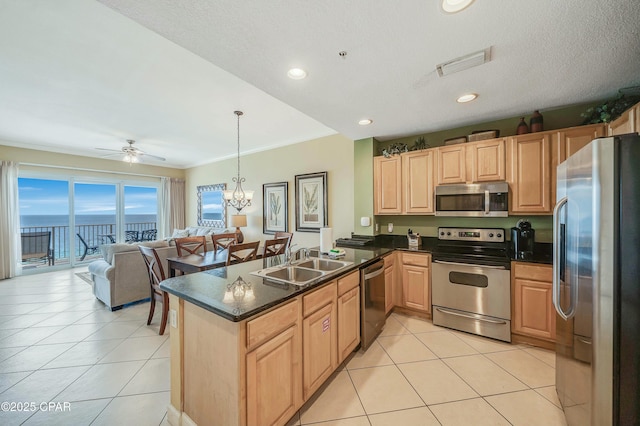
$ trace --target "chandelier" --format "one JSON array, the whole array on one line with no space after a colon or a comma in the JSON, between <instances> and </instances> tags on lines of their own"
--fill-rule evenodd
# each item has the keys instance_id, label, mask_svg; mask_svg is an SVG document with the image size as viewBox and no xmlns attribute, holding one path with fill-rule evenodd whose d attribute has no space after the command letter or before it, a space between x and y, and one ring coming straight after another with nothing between
<instances>
[{"instance_id":1,"label":"chandelier","mask_svg":"<svg viewBox=\"0 0 640 426\"><path fill-rule=\"evenodd\" d=\"M239 123L240 117L244 113L241 111L234 111L237 117L237 176L232 179L236 184L235 190L225 190L223 194L225 205L235 208L238 213L245 207L251 205L251 201L253 197L253 191L244 191L242 188L242 184L245 180L245 178L240 177L240 144Z\"/></svg>"}]
</instances>

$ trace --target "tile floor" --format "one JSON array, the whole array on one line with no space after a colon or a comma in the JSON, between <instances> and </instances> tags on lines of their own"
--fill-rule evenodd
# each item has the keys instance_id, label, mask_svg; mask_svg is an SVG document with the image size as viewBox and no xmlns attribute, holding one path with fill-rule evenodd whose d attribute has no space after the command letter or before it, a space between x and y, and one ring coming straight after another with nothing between
<instances>
[{"instance_id":1,"label":"tile floor","mask_svg":"<svg viewBox=\"0 0 640 426\"><path fill-rule=\"evenodd\" d=\"M169 353L168 334L157 336L159 317L147 327L148 303L134 305L112 313L93 297L90 286L74 274L87 268L25 276L0 282L0 402L69 402L70 409L26 411L0 411L0 425L105 425L110 424L167 425L166 407L169 402ZM366 353L357 352L342 366L316 395L291 419L290 425L437 425L565 425L564 417L555 394L554 354L550 351L504 343L442 328L418 318L392 314L382 334Z\"/></svg>"}]
</instances>

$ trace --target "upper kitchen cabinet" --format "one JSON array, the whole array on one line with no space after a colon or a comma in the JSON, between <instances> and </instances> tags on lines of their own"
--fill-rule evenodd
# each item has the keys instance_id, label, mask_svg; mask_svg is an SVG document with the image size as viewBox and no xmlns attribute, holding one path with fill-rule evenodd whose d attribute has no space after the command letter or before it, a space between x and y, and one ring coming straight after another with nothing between
<instances>
[{"instance_id":1,"label":"upper kitchen cabinet","mask_svg":"<svg viewBox=\"0 0 640 426\"><path fill-rule=\"evenodd\" d=\"M401 156L394 156L389 158L381 157L374 157L374 214L397 214L402 213L402 187Z\"/></svg>"},{"instance_id":2,"label":"upper kitchen cabinet","mask_svg":"<svg viewBox=\"0 0 640 426\"><path fill-rule=\"evenodd\" d=\"M532 133L508 138L506 147L507 165L507 180L509 184L511 193L509 213L519 214L523 213L532 214L551 214L553 206L551 199L551 135L547 133Z\"/></svg>"},{"instance_id":3,"label":"upper kitchen cabinet","mask_svg":"<svg viewBox=\"0 0 640 426\"><path fill-rule=\"evenodd\" d=\"M557 131L552 134L552 166L551 170L552 194L552 202L555 202L556 196L556 187L555 183L557 178L556 171L557 166L571 156L588 144L594 139L605 135L606 129L605 124L594 124L592 125L582 126L564 129Z\"/></svg>"},{"instance_id":4,"label":"upper kitchen cabinet","mask_svg":"<svg viewBox=\"0 0 640 426\"><path fill-rule=\"evenodd\" d=\"M410 152L401 154L402 162L402 182L404 206L404 213L428 214L434 212L434 166L437 149L423 150Z\"/></svg>"},{"instance_id":5,"label":"upper kitchen cabinet","mask_svg":"<svg viewBox=\"0 0 640 426\"><path fill-rule=\"evenodd\" d=\"M445 184L464 183L466 182L466 144L457 144L438 148L438 160L437 185Z\"/></svg>"},{"instance_id":6,"label":"upper kitchen cabinet","mask_svg":"<svg viewBox=\"0 0 640 426\"><path fill-rule=\"evenodd\" d=\"M468 146L468 155L470 155L471 173L471 178L472 182L480 182L505 181L505 143L504 139L493 139L474 143Z\"/></svg>"},{"instance_id":7,"label":"upper kitchen cabinet","mask_svg":"<svg viewBox=\"0 0 640 426\"><path fill-rule=\"evenodd\" d=\"M640 132L640 102L626 111L617 119L608 124L608 136L613 136L636 132Z\"/></svg>"}]
</instances>

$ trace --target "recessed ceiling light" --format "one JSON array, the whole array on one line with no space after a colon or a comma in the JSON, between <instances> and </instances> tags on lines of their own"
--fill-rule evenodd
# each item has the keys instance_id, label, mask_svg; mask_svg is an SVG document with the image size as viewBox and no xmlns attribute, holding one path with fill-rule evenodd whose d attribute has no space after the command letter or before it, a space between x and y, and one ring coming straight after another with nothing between
<instances>
[{"instance_id":1,"label":"recessed ceiling light","mask_svg":"<svg viewBox=\"0 0 640 426\"><path fill-rule=\"evenodd\" d=\"M463 10L472 4L474 0L442 0L442 8L444 12L449 13L455 13L459 12Z\"/></svg>"},{"instance_id":2,"label":"recessed ceiling light","mask_svg":"<svg viewBox=\"0 0 640 426\"><path fill-rule=\"evenodd\" d=\"M307 76L307 72L305 70L298 68L291 68L287 73L288 77L296 80L303 79Z\"/></svg>"},{"instance_id":3,"label":"recessed ceiling light","mask_svg":"<svg viewBox=\"0 0 640 426\"><path fill-rule=\"evenodd\" d=\"M363 119L359 121L358 124L363 126L371 124L374 121L370 119Z\"/></svg>"},{"instance_id":4,"label":"recessed ceiling light","mask_svg":"<svg viewBox=\"0 0 640 426\"><path fill-rule=\"evenodd\" d=\"M455 100L459 103L466 103L475 100L478 96L477 94L473 93L469 93L461 96Z\"/></svg>"}]
</instances>

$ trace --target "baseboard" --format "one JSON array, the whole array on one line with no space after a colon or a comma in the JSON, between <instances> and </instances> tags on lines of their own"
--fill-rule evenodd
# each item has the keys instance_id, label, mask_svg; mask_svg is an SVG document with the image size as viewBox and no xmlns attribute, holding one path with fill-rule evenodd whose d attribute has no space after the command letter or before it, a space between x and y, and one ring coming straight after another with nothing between
<instances>
[{"instance_id":1,"label":"baseboard","mask_svg":"<svg viewBox=\"0 0 640 426\"><path fill-rule=\"evenodd\" d=\"M182 426L183 423L181 423L182 419L182 414L180 410L176 409L173 405L169 404L167 407L167 419L169 423L173 426Z\"/></svg>"}]
</instances>

